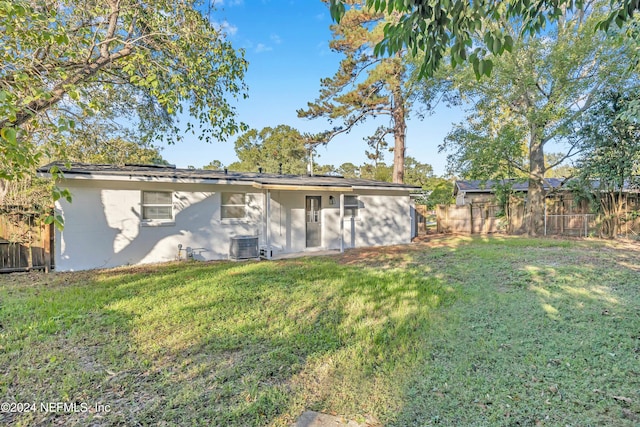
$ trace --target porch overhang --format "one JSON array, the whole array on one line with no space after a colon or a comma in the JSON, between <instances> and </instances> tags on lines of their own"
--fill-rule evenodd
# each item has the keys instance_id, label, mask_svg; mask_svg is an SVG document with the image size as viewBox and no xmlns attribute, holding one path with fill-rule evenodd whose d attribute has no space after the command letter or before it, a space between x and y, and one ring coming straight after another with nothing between
<instances>
[{"instance_id":1,"label":"porch overhang","mask_svg":"<svg viewBox=\"0 0 640 427\"><path fill-rule=\"evenodd\" d=\"M318 186L302 185L280 184L270 184L254 183L251 185L255 188L265 190L273 190L296 191L319 191L342 192L354 192L353 187L349 186Z\"/></svg>"}]
</instances>

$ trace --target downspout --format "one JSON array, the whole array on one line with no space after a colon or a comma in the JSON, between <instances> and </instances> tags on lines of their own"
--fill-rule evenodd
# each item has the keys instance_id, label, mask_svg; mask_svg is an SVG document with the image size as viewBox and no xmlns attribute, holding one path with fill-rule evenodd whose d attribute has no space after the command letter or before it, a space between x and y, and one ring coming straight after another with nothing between
<instances>
[{"instance_id":1,"label":"downspout","mask_svg":"<svg viewBox=\"0 0 640 427\"><path fill-rule=\"evenodd\" d=\"M340 225L340 253L344 253L344 193L341 193L339 202L340 204L340 213L339 217Z\"/></svg>"},{"instance_id":2,"label":"downspout","mask_svg":"<svg viewBox=\"0 0 640 427\"><path fill-rule=\"evenodd\" d=\"M266 198L265 202L266 206L265 211L266 211L265 238L266 247L267 251L266 256L267 259L271 259L272 255L271 246L271 226L270 228L271 220L271 214L270 191L268 188L266 191Z\"/></svg>"}]
</instances>

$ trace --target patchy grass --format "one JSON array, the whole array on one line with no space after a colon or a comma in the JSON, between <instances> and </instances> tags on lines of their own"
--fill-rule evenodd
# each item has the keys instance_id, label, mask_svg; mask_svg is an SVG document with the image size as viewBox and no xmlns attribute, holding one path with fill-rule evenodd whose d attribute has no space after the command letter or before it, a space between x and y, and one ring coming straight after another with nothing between
<instances>
[{"instance_id":1,"label":"patchy grass","mask_svg":"<svg viewBox=\"0 0 640 427\"><path fill-rule=\"evenodd\" d=\"M288 425L306 408L389 425L636 425L640 422L640 248L635 244L580 240L451 237L434 239L403 247L352 250L341 256L247 263L189 263L66 274L28 274L0 276L0 394L4 402L36 403L36 411L0 413L0 420L16 425L45 424ZM46 412L39 405L51 402L77 403L75 408Z\"/></svg>"}]
</instances>

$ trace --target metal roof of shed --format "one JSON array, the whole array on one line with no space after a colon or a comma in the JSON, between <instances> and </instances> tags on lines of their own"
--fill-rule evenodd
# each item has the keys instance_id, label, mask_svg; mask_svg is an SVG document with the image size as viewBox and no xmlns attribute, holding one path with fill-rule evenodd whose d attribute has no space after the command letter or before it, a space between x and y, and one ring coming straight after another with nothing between
<instances>
[{"instance_id":1,"label":"metal roof of shed","mask_svg":"<svg viewBox=\"0 0 640 427\"><path fill-rule=\"evenodd\" d=\"M500 185L511 184L514 191L528 192L529 181L518 181L514 179L506 179L504 180L459 180L455 182L454 191L454 195L461 191L468 193L493 193L496 185ZM568 184L572 180L564 178L544 178L544 189L547 191L560 189ZM637 178L631 181L625 181L623 187L623 191L628 192L639 192L640 188L637 183L638 182ZM590 184L592 189L596 189L600 188L600 180L592 180Z\"/></svg>"},{"instance_id":2,"label":"metal roof of shed","mask_svg":"<svg viewBox=\"0 0 640 427\"><path fill-rule=\"evenodd\" d=\"M459 180L455 182L454 194L459 191L470 192L483 192L492 193L497 184L501 184L499 185L511 184L514 191L528 191L528 181L521 182L514 179L507 179L505 180ZM545 190L547 190L561 187L565 180L561 178L546 178L544 186Z\"/></svg>"}]
</instances>

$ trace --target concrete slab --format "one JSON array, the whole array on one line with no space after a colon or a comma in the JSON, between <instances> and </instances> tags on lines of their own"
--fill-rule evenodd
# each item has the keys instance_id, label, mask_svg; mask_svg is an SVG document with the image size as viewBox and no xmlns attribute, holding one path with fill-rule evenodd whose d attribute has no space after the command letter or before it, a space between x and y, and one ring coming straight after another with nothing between
<instances>
[{"instance_id":1,"label":"concrete slab","mask_svg":"<svg viewBox=\"0 0 640 427\"><path fill-rule=\"evenodd\" d=\"M365 425L360 424L352 420L347 420L343 417L338 416L334 416L313 411L305 411L291 427L338 427L342 426L353 427L365 427Z\"/></svg>"},{"instance_id":2,"label":"concrete slab","mask_svg":"<svg viewBox=\"0 0 640 427\"><path fill-rule=\"evenodd\" d=\"M271 260L289 259L305 257L316 256L320 256L335 255L340 254L340 250L311 250L307 251L301 252L274 255Z\"/></svg>"}]
</instances>

